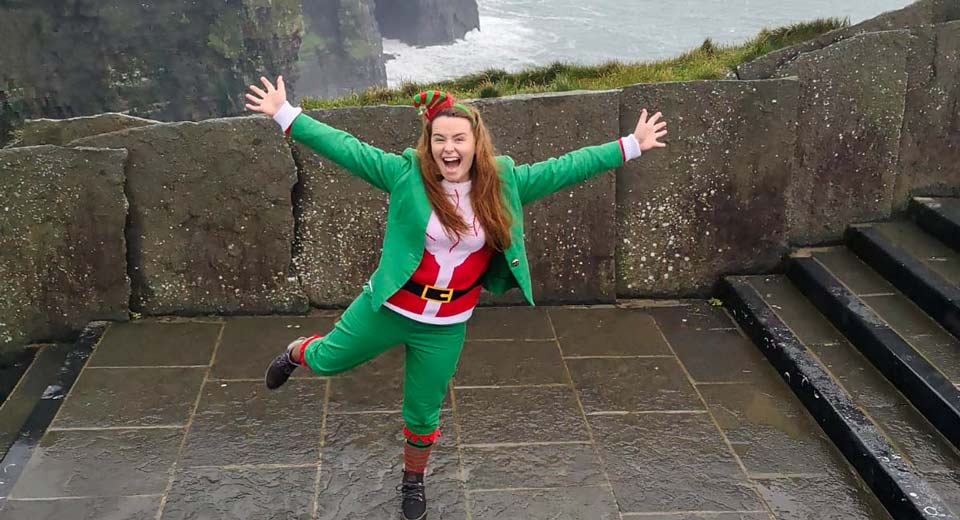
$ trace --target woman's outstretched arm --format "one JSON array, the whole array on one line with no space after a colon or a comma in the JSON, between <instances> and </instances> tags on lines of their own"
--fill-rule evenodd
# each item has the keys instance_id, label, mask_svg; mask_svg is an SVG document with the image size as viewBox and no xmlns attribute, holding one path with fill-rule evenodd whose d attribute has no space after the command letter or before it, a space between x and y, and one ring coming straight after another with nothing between
<instances>
[{"instance_id":1,"label":"woman's outstretched arm","mask_svg":"<svg viewBox=\"0 0 960 520\"><path fill-rule=\"evenodd\" d=\"M350 134L315 120L309 116L301 114L302 110L294 107L287 102L283 78L279 75L275 86L265 77L260 78L263 88L251 85L246 97L249 102L245 105L248 110L263 113L273 118L285 133L320 154L325 156L354 175L387 192L391 192L396 181L396 177L406 165L406 158L385 151L360 141Z\"/></svg>"},{"instance_id":2,"label":"woman's outstretched arm","mask_svg":"<svg viewBox=\"0 0 960 520\"><path fill-rule=\"evenodd\" d=\"M649 118L646 109L643 108L635 132L614 142L602 145L585 147L555 158L528 165L517 166L514 171L517 178L519 195L523 204L531 202L549 194L587 179L602 172L622 166L625 162L640 156L642 152L667 146L658 140L667 134L666 122L660 121L662 114L658 112Z\"/></svg>"}]
</instances>

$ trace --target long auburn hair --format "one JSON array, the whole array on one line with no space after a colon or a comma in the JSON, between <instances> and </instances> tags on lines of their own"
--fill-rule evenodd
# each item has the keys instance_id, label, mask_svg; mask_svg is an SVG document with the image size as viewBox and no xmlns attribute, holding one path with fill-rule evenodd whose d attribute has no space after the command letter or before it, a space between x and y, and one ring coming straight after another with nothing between
<instances>
[{"instance_id":1,"label":"long auburn hair","mask_svg":"<svg viewBox=\"0 0 960 520\"><path fill-rule=\"evenodd\" d=\"M501 183L494 156L494 149L491 137L478 112L472 107L467 107L473 115L472 126L475 139L475 156L469 173L472 184L470 195L474 213L484 230L486 244L498 251L505 251L511 244L510 228L511 216L503 200L501 189ZM420 169L428 199L440 222L448 233L465 234L469 231L469 226L459 216L441 184L443 177L431 153L432 121L424 117L421 135L417 144L417 154L420 164ZM438 113L434 118L443 116L463 118L470 121L469 117L459 109L449 108Z\"/></svg>"}]
</instances>

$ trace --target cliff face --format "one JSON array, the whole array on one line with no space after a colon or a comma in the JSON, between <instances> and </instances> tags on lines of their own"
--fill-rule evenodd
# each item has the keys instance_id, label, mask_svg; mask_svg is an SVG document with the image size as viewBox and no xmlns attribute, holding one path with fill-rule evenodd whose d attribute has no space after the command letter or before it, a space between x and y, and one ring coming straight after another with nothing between
<instances>
[{"instance_id":1,"label":"cliff face","mask_svg":"<svg viewBox=\"0 0 960 520\"><path fill-rule=\"evenodd\" d=\"M386 75L382 51L382 39L374 13L373 0L304 0L303 5L303 14L305 22L305 33L299 55L297 93L301 95L316 97L329 97L386 83Z\"/></svg>"},{"instance_id":2,"label":"cliff face","mask_svg":"<svg viewBox=\"0 0 960 520\"><path fill-rule=\"evenodd\" d=\"M265 71L289 71L297 56L302 30L300 0L228 0L224 1L162 0L150 2L118 2L107 0L64 2L54 0L12 1L0 6L0 97L6 127L12 119L35 117L61 118L110 111L124 111L159 119L193 119L241 113L244 102L242 95L245 86Z\"/></svg>"},{"instance_id":3,"label":"cliff face","mask_svg":"<svg viewBox=\"0 0 960 520\"><path fill-rule=\"evenodd\" d=\"M376 0L376 17L384 37L400 40L411 45L427 46L449 43L464 36L467 32L480 27L477 0Z\"/></svg>"}]
</instances>

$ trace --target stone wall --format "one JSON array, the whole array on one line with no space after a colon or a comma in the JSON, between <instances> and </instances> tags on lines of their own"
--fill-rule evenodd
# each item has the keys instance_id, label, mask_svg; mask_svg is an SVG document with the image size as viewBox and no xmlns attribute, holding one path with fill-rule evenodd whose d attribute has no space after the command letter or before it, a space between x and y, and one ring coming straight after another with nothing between
<instances>
[{"instance_id":1,"label":"stone wall","mask_svg":"<svg viewBox=\"0 0 960 520\"><path fill-rule=\"evenodd\" d=\"M801 55L777 74L799 78L799 122L796 143L797 168L788 191L789 237L793 244L809 245L837 241L849 223L882 219L891 216L907 81L907 57L915 40L907 30L863 34L819 50Z\"/></svg>"},{"instance_id":2,"label":"stone wall","mask_svg":"<svg viewBox=\"0 0 960 520\"><path fill-rule=\"evenodd\" d=\"M130 208L126 231L132 288L131 309L148 314L253 314L306 311L307 304L292 267L293 213L291 195L297 176L292 156L275 124L259 116L191 122L159 124L87 137L70 143L74 146L120 148L128 151L125 189Z\"/></svg>"},{"instance_id":3,"label":"stone wall","mask_svg":"<svg viewBox=\"0 0 960 520\"><path fill-rule=\"evenodd\" d=\"M0 349L37 340L67 340L93 319L127 320L130 287L127 270L124 228L128 206L124 193L124 165L128 152L122 149L66 148L54 146L37 146L0 150Z\"/></svg>"},{"instance_id":4,"label":"stone wall","mask_svg":"<svg viewBox=\"0 0 960 520\"><path fill-rule=\"evenodd\" d=\"M535 296L539 303L597 303L628 297L706 296L724 274L770 271L791 247L836 242L849 223L890 218L911 196L960 194L960 115L956 109L960 86L960 21L915 28L863 33L796 55L764 80L705 81L636 85L619 90L523 96L475 101L491 128L497 149L522 164L552 157L586 145L603 143L632 132L641 108L662 112L670 125L666 149L651 151L625 166L525 207L526 234ZM63 336L94 317L122 319L129 310L152 314L301 312L312 307L343 307L353 299L378 263L388 197L303 147L284 139L272 121L259 116L180 123L103 118L38 124L28 143L64 143L68 146L30 146L0 150L0 170L3 248L0 252L0 279L13 281L0 302L0 347ZM415 144L421 126L412 107L362 107L309 113L391 153ZM484 295L483 304L522 303L516 292L495 298Z\"/></svg>"},{"instance_id":5,"label":"stone wall","mask_svg":"<svg viewBox=\"0 0 960 520\"><path fill-rule=\"evenodd\" d=\"M935 26L916 29L914 43L907 61L909 79L906 94L893 202L895 210L905 209L911 195L960 195L960 101L960 43L960 20Z\"/></svg>"},{"instance_id":6,"label":"stone wall","mask_svg":"<svg viewBox=\"0 0 960 520\"><path fill-rule=\"evenodd\" d=\"M760 81L708 81L634 86L624 89L621 99L621 134L633 131L641 108L661 111L668 122L667 148L648 152L622 169L617 179L617 295L623 297L670 296L707 292L722 274L766 271L776 266L787 249L787 192L795 167L794 149L797 137L798 81L791 79Z\"/></svg>"},{"instance_id":7,"label":"stone wall","mask_svg":"<svg viewBox=\"0 0 960 520\"><path fill-rule=\"evenodd\" d=\"M32 146L45 144L61 146L83 137L154 124L158 122L119 113L106 113L97 115L65 119L42 119L28 120L20 130L18 138L9 144L8 147L23 146Z\"/></svg>"}]
</instances>

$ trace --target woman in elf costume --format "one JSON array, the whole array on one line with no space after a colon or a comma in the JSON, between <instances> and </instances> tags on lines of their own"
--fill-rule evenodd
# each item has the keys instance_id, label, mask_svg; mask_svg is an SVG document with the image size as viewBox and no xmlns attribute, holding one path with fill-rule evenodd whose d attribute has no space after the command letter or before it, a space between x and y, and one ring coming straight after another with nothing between
<instances>
[{"instance_id":1,"label":"woman in elf costume","mask_svg":"<svg viewBox=\"0 0 960 520\"><path fill-rule=\"evenodd\" d=\"M658 113L649 118L643 109L634 133L606 144L582 148L557 158L530 165L516 165L509 157L495 156L491 138L478 111L455 100L450 94L436 91L420 93L413 102L423 116L423 131L415 149L407 149L400 155L387 153L301 113L287 102L283 78L278 76L276 86L262 77L263 89L251 85L246 108L272 116L285 133L391 196L380 264L361 293L326 335L295 339L268 367L264 381L271 390L283 385L296 367L305 366L319 375L332 375L349 370L402 343L406 346L405 379L403 387L404 467L401 483L403 519L426 519L426 501L423 477L430 451L440 432L438 428L440 408L463 346L466 324L478 300L481 287L497 294L518 286L529 303L533 305L528 264L524 242L522 205L616 167L650 149L666 146L657 140L667 133Z\"/></svg>"}]
</instances>

